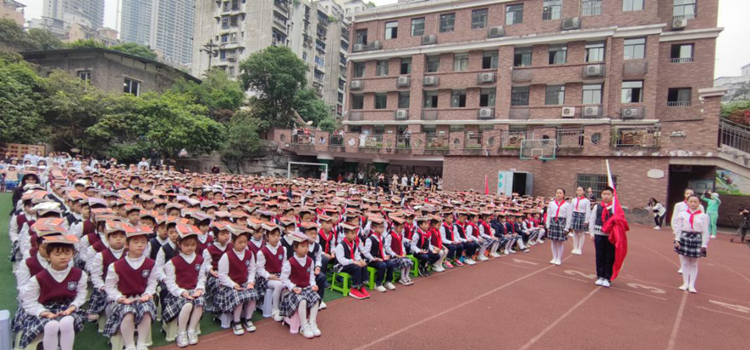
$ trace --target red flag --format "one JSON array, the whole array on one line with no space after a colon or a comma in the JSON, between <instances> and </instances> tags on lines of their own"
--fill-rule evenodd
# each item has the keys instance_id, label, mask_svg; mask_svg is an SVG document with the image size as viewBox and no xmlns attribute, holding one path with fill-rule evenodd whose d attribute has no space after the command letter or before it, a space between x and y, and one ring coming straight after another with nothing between
<instances>
[{"instance_id":1,"label":"red flag","mask_svg":"<svg viewBox=\"0 0 750 350\"><path fill-rule=\"evenodd\" d=\"M488 179L488 175L485 175L485 195L489 195L489 190Z\"/></svg>"},{"instance_id":2,"label":"red flag","mask_svg":"<svg viewBox=\"0 0 750 350\"><path fill-rule=\"evenodd\" d=\"M622 208L618 198L617 192L612 177L608 161L606 160L608 179L608 185L614 189L613 197L614 211L614 215L611 219L607 221L602 229L605 232L609 232L609 240L615 247L615 259L613 267L613 271L612 280L615 280L624 263L625 258L627 254L627 231L629 231L629 227Z\"/></svg>"}]
</instances>

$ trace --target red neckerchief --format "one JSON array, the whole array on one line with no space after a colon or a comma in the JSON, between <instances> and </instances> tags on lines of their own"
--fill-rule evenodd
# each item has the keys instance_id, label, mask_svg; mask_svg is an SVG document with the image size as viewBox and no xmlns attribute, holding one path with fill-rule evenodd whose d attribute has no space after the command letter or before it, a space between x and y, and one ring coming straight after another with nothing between
<instances>
[{"instance_id":1,"label":"red neckerchief","mask_svg":"<svg viewBox=\"0 0 750 350\"><path fill-rule=\"evenodd\" d=\"M475 237L479 237L479 231L478 227L475 223L471 222L466 223L473 228L473 233Z\"/></svg>"},{"instance_id":2,"label":"red neckerchief","mask_svg":"<svg viewBox=\"0 0 750 350\"><path fill-rule=\"evenodd\" d=\"M353 260L355 259L355 249L356 245L352 241L351 243L346 239L344 239L344 243L349 247L351 255L350 254L350 259Z\"/></svg>"},{"instance_id":3,"label":"red neckerchief","mask_svg":"<svg viewBox=\"0 0 750 350\"><path fill-rule=\"evenodd\" d=\"M439 247L437 248L442 248L442 241L440 233L438 229L432 228L427 232L431 235L430 236L434 237L436 243L435 246Z\"/></svg>"},{"instance_id":4,"label":"red neckerchief","mask_svg":"<svg viewBox=\"0 0 750 350\"><path fill-rule=\"evenodd\" d=\"M326 237L326 233L324 229L321 229L319 232L320 235L326 243L325 244L324 252L326 253L330 253L329 248L330 250L330 242L333 235L332 233L327 236Z\"/></svg>"},{"instance_id":5,"label":"red neckerchief","mask_svg":"<svg viewBox=\"0 0 750 350\"><path fill-rule=\"evenodd\" d=\"M576 205L575 209L578 210L580 200L585 199L585 197L578 197L576 200Z\"/></svg>"},{"instance_id":6,"label":"red neckerchief","mask_svg":"<svg viewBox=\"0 0 750 350\"><path fill-rule=\"evenodd\" d=\"M602 205L603 209L601 218L602 224L603 226L604 224L610 216L609 207L610 206L612 205L612 202L606 203L608 202L602 202Z\"/></svg>"},{"instance_id":7,"label":"red neckerchief","mask_svg":"<svg viewBox=\"0 0 750 350\"><path fill-rule=\"evenodd\" d=\"M694 219L695 215L701 214L703 212L699 209L695 212L691 212L689 208L688 207L687 213L690 215L689 220L691 227L691 229L694 229Z\"/></svg>"},{"instance_id":8,"label":"red neckerchief","mask_svg":"<svg viewBox=\"0 0 750 350\"><path fill-rule=\"evenodd\" d=\"M491 235L491 228L489 224L485 221L484 220L480 220L479 222L484 228L486 232L484 232L488 235Z\"/></svg>"},{"instance_id":9,"label":"red neckerchief","mask_svg":"<svg viewBox=\"0 0 750 350\"><path fill-rule=\"evenodd\" d=\"M420 236L420 246L423 245L425 239L429 238L429 233L424 232L421 228L417 228L417 232Z\"/></svg>"},{"instance_id":10,"label":"red neckerchief","mask_svg":"<svg viewBox=\"0 0 750 350\"><path fill-rule=\"evenodd\" d=\"M564 201L559 203L558 202L556 199L554 201L557 206L557 210L555 216L555 220L557 220L559 216L559 214L562 204L566 203Z\"/></svg>"},{"instance_id":11,"label":"red neckerchief","mask_svg":"<svg viewBox=\"0 0 750 350\"><path fill-rule=\"evenodd\" d=\"M394 230L392 230L391 233L392 239L395 238L399 248L397 252L396 253L400 255L401 254L403 253L402 242L402 236L401 236Z\"/></svg>"},{"instance_id":12,"label":"red neckerchief","mask_svg":"<svg viewBox=\"0 0 750 350\"><path fill-rule=\"evenodd\" d=\"M385 255L383 247L383 240L381 235L379 234L374 234L375 238L376 236L379 244L379 249L381 256L382 259L383 257L384 259Z\"/></svg>"}]
</instances>

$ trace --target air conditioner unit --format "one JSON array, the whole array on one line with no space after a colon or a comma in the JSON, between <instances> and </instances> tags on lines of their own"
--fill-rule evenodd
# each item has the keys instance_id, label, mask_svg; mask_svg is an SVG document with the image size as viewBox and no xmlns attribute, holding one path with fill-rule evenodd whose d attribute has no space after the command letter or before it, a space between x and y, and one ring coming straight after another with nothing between
<instances>
[{"instance_id":1,"label":"air conditioner unit","mask_svg":"<svg viewBox=\"0 0 750 350\"><path fill-rule=\"evenodd\" d=\"M423 45L427 45L436 44L437 40L437 36L433 34L429 34L431 35L423 35L421 39L421 44Z\"/></svg>"},{"instance_id":2,"label":"air conditioner unit","mask_svg":"<svg viewBox=\"0 0 750 350\"><path fill-rule=\"evenodd\" d=\"M408 110L406 109L400 109L395 111L395 120L408 120Z\"/></svg>"},{"instance_id":3,"label":"air conditioner unit","mask_svg":"<svg viewBox=\"0 0 750 350\"><path fill-rule=\"evenodd\" d=\"M562 21L562 30L569 30L580 29L581 25L580 20L580 18L576 17L572 18L567 18Z\"/></svg>"},{"instance_id":4,"label":"air conditioner unit","mask_svg":"<svg viewBox=\"0 0 750 350\"><path fill-rule=\"evenodd\" d=\"M376 41L372 41L367 44L368 50L380 50L381 48L380 41L374 40Z\"/></svg>"},{"instance_id":5,"label":"air conditioner unit","mask_svg":"<svg viewBox=\"0 0 750 350\"><path fill-rule=\"evenodd\" d=\"M491 73L487 72L489 73L478 73L477 76L477 82L480 83L493 83L495 78L495 73Z\"/></svg>"},{"instance_id":6,"label":"air conditioner unit","mask_svg":"<svg viewBox=\"0 0 750 350\"><path fill-rule=\"evenodd\" d=\"M602 76L605 74L604 65L600 64L591 64L593 65L588 65L584 67L584 76L588 77L597 76Z\"/></svg>"},{"instance_id":7,"label":"air conditioner unit","mask_svg":"<svg viewBox=\"0 0 750 350\"><path fill-rule=\"evenodd\" d=\"M575 116L575 107L563 107L562 110L562 114L561 112L562 117L571 118Z\"/></svg>"},{"instance_id":8,"label":"air conditioner unit","mask_svg":"<svg viewBox=\"0 0 750 350\"><path fill-rule=\"evenodd\" d=\"M478 112L478 119L493 119L494 117L494 109L492 108L480 108Z\"/></svg>"},{"instance_id":9,"label":"air conditioner unit","mask_svg":"<svg viewBox=\"0 0 750 350\"><path fill-rule=\"evenodd\" d=\"M363 88L364 84L365 83L361 80L352 80L349 86L350 88L350 90L359 90Z\"/></svg>"},{"instance_id":10,"label":"air conditioner unit","mask_svg":"<svg viewBox=\"0 0 750 350\"><path fill-rule=\"evenodd\" d=\"M642 108L623 108L621 112L622 119L642 119L644 115L643 110Z\"/></svg>"},{"instance_id":11,"label":"air conditioner unit","mask_svg":"<svg viewBox=\"0 0 750 350\"><path fill-rule=\"evenodd\" d=\"M426 86L437 86L439 83L439 77L435 76L425 76L423 81L423 85Z\"/></svg>"},{"instance_id":12,"label":"air conditioner unit","mask_svg":"<svg viewBox=\"0 0 750 350\"><path fill-rule=\"evenodd\" d=\"M408 76L399 76L397 80L397 87L406 87L410 86L410 77Z\"/></svg>"},{"instance_id":13,"label":"air conditioner unit","mask_svg":"<svg viewBox=\"0 0 750 350\"><path fill-rule=\"evenodd\" d=\"M353 52L360 52L365 50L365 45L363 44L354 44L353 48Z\"/></svg>"},{"instance_id":14,"label":"air conditioner unit","mask_svg":"<svg viewBox=\"0 0 750 350\"><path fill-rule=\"evenodd\" d=\"M487 38L495 38L504 36L505 32L503 26L495 26L497 27L493 27L489 28L488 34Z\"/></svg>"},{"instance_id":15,"label":"air conditioner unit","mask_svg":"<svg viewBox=\"0 0 750 350\"><path fill-rule=\"evenodd\" d=\"M600 107L596 106L592 106L588 107L584 107L583 112L583 117L599 117L600 113Z\"/></svg>"},{"instance_id":16,"label":"air conditioner unit","mask_svg":"<svg viewBox=\"0 0 750 350\"><path fill-rule=\"evenodd\" d=\"M687 25L687 19L685 18L675 18L673 21L672 25L672 29L684 29Z\"/></svg>"}]
</instances>

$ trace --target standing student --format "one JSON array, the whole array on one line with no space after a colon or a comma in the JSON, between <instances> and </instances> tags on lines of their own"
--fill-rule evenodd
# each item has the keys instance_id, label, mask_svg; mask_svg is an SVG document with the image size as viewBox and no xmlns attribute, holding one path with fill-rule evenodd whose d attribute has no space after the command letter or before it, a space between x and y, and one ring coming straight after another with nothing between
<instances>
[{"instance_id":1,"label":"standing student","mask_svg":"<svg viewBox=\"0 0 750 350\"><path fill-rule=\"evenodd\" d=\"M362 300L371 297L362 283L366 279L367 273L366 268L367 264L361 257L359 248L357 242L357 235L358 227L347 223L342 223L341 226L344 230L345 234L344 239L340 241L336 248L336 254L337 264L334 268L339 272L344 272L351 275L351 288L348 295L353 298Z\"/></svg>"},{"instance_id":2,"label":"standing student","mask_svg":"<svg viewBox=\"0 0 750 350\"><path fill-rule=\"evenodd\" d=\"M267 241L265 247L262 248L257 256L257 275L262 278L258 284L258 289L272 289L272 312L271 316L275 322L282 322L284 318L280 315L279 306L283 285L280 278L282 265L287 256L286 249L280 244L281 234L280 227L272 223L265 222L260 226L265 234Z\"/></svg>"},{"instance_id":3,"label":"standing student","mask_svg":"<svg viewBox=\"0 0 750 350\"><path fill-rule=\"evenodd\" d=\"M582 251L586 237L586 233L590 228L588 220L591 212L591 203L589 199L585 197L585 192L583 188L579 186L576 190L576 198L572 200L573 208L571 228L573 231L573 250L571 253L575 255L582 255Z\"/></svg>"},{"instance_id":4,"label":"standing student","mask_svg":"<svg viewBox=\"0 0 750 350\"><path fill-rule=\"evenodd\" d=\"M568 232L571 226L571 218L573 209L571 204L565 201L565 189L557 189L555 192L555 198L549 203L548 207L546 224L548 237L551 241L552 259L550 263L558 266L562 264L563 251Z\"/></svg>"},{"instance_id":5,"label":"standing student","mask_svg":"<svg viewBox=\"0 0 750 350\"><path fill-rule=\"evenodd\" d=\"M697 196L693 195L688 198L688 207L686 211L680 212L674 220L675 241L674 242L675 250L678 254L683 268L683 285L678 288L693 293L697 293L695 286L698 273L698 259L706 256L707 245L709 240L709 225L710 219L707 215L703 213L700 207L700 200Z\"/></svg>"},{"instance_id":6,"label":"standing student","mask_svg":"<svg viewBox=\"0 0 750 350\"><path fill-rule=\"evenodd\" d=\"M83 329L85 319L85 315L80 308L86 301L87 274L79 269L70 266L78 239L73 235L57 235L55 236L46 236L44 248L48 266L29 280L21 296L26 317L24 317L23 334L17 347L26 348L39 334L43 334L43 344L45 349L55 349L72 350L76 333Z\"/></svg>"},{"instance_id":7,"label":"standing student","mask_svg":"<svg viewBox=\"0 0 750 350\"><path fill-rule=\"evenodd\" d=\"M709 230L711 237L711 239L715 239L717 235L717 223L719 212L719 206L721 205L721 201L718 193L712 193L706 190L702 196L701 195L701 200L707 203L706 213L710 219Z\"/></svg>"},{"instance_id":8,"label":"standing student","mask_svg":"<svg viewBox=\"0 0 750 350\"><path fill-rule=\"evenodd\" d=\"M404 247L406 243L403 234L403 229L405 220L402 217L391 215L390 218L392 220L393 224L387 235L385 237L385 247L386 253L390 256L394 269L400 269L400 278L399 283L403 285L412 285L413 283L410 277L409 273L413 265L413 261L406 256Z\"/></svg>"},{"instance_id":9,"label":"standing student","mask_svg":"<svg viewBox=\"0 0 750 350\"><path fill-rule=\"evenodd\" d=\"M687 211L689 209L688 202L688 198L694 195L694 191L688 187L684 192L684 201L676 203L674 206L670 224L672 228L673 234L678 235L675 227L676 223L679 213ZM681 265L677 273L683 273L683 266ZM705 210L701 204L700 207L700 211L705 213ZM682 263L682 259L680 262Z\"/></svg>"},{"instance_id":10,"label":"standing student","mask_svg":"<svg viewBox=\"0 0 750 350\"><path fill-rule=\"evenodd\" d=\"M595 245L596 257L597 280L595 284L606 287L610 287L613 270L613 266L615 259L615 247L609 240L609 232L602 231L605 224L611 219L614 214L613 198L614 190L607 186L601 192L602 201L596 204L592 213L590 216L588 226L590 229L591 238Z\"/></svg>"},{"instance_id":11,"label":"standing student","mask_svg":"<svg viewBox=\"0 0 750 350\"><path fill-rule=\"evenodd\" d=\"M666 212L666 208L653 197L649 199L648 206L651 210L653 212L655 225L654 228L656 230L661 230L665 216Z\"/></svg>"},{"instance_id":12,"label":"standing student","mask_svg":"<svg viewBox=\"0 0 750 350\"><path fill-rule=\"evenodd\" d=\"M214 297L214 304L218 312L231 314L233 319L233 333L239 337L246 332L254 332L256 328L251 321L258 297L256 286L256 258L250 250L246 249L250 233L246 227L231 225L229 229L232 239L232 248L227 250L222 256L218 264L218 277L220 285L219 290Z\"/></svg>"},{"instance_id":13,"label":"standing student","mask_svg":"<svg viewBox=\"0 0 750 350\"><path fill-rule=\"evenodd\" d=\"M317 291L319 287L315 281L315 262L308 255L309 244L313 243L313 239L299 232L292 234L294 255L283 263L281 278L284 285L289 291L284 297L281 303L280 312L283 317L290 317L297 311L301 322L300 332L304 337L310 339L322 335L317 325L317 315L321 299ZM309 310L309 320L307 316Z\"/></svg>"},{"instance_id":14,"label":"standing student","mask_svg":"<svg viewBox=\"0 0 750 350\"><path fill-rule=\"evenodd\" d=\"M385 252L385 244L383 236L384 228L384 221L382 217L376 216L369 217L371 235L366 240L364 248L362 252L369 266L376 270L375 277L376 291L383 293L389 290L395 290L395 286L392 284L393 276L394 264L390 261L391 257Z\"/></svg>"}]
</instances>

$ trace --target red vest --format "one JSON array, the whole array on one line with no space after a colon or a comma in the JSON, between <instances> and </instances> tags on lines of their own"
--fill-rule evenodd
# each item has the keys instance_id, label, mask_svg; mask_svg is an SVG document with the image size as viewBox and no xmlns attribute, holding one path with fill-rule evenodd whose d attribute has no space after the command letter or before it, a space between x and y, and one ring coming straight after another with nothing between
<instances>
[{"instance_id":1,"label":"red vest","mask_svg":"<svg viewBox=\"0 0 750 350\"><path fill-rule=\"evenodd\" d=\"M491 229L490 225L485 221L484 220L480 220L479 222L483 227L486 235L492 236Z\"/></svg>"},{"instance_id":2,"label":"red vest","mask_svg":"<svg viewBox=\"0 0 750 350\"><path fill-rule=\"evenodd\" d=\"M433 245L441 249L443 248L442 240L441 235L438 229L431 228L428 232L432 237L432 241Z\"/></svg>"},{"instance_id":3,"label":"red vest","mask_svg":"<svg viewBox=\"0 0 750 350\"><path fill-rule=\"evenodd\" d=\"M206 240L205 243L201 243L199 239L197 243L196 254L198 255L202 255L204 249L206 249L212 242L213 244L213 237L209 235Z\"/></svg>"},{"instance_id":4,"label":"red vest","mask_svg":"<svg viewBox=\"0 0 750 350\"><path fill-rule=\"evenodd\" d=\"M87 220L83 222L83 226L82 235L96 234L95 231L95 226L91 221L89 218L88 220Z\"/></svg>"},{"instance_id":5,"label":"red vest","mask_svg":"<svg viewBox=\"0 0 750 350\"><path fill-rule=\"evenodd\" d=\"M244 257L241 261L239 258L233 248L232 250L228 250L225 254L227 255L229 264L229 270L228 275L232 281L240 285L244 284L248 282L248 271L252 261L253 255L252 251L245 250Z\"/></svg>"},{"instance_id":6,"label":"red vest","mask_svg":"<svg viewBox=\"0 0 750 350\"><path fill-rule=\"evenodd\" d=\"M77 294L78 283L82 275L82 270L72 267L66 278L61 282L57 282L52 276L49 271L44 270L36 276L40 289L40 293L38 301L40 304L45 305L51 302L71 302L76 298Z\"/></svg>"},{"instance_id":7,"label":"red vest","mask_svg":"<svg viewBox=\"0 0 750 350\"><path fill-rule=\"evenodd\" d=\"M17 215L16 219L17 225L19 231L22 229L24 224L28 222L28 220L25 215L25 213L20 213L22 214Z\"/></svg>"},{"instance_id":8,"label":"red vest","mask_svg":"<svg viewBox=\"0 0 750 350\"><path fill-rule=\"evenodd\" d=\"M88 236L88 241L90 246L95 246L96 244L101 242L101 238L100 235L95 232L91 232L86 235L87 238ZM99 246L101 247L99 248L104 247L103 244ZM98 253L102 250L97 250ZM95 250L98 247L94 247Z\"/></svg>"},{"instance_id":9,"label":"red vest","mask_svg":"<svg viewBox=\"0 0 750 350\"><path fill-rule=\"evenodd\" d=\"M253 252L253 256L257 256L259 251L264 247L266 243L264 239L262 239L261 242L261 246L259 247L252 243L252 240L249 240L247 245L247 249Z\"/></svg>"},{"instance_id":10,"label":"red vest","mask_svg":"<svg viewBox=\"0 0 750 350\"><path fill-rule=\"evenodd\" d=\"M408 240L411 240L415 231L412 225L408 223L405 223L404 225L405 229L404 231L405 235Z\"/></svg>"},{"instance_id":11,"label":"red vest","mask_svg":"<svg viewBox=\"0 0 750 350\"><path fill-rule=\"evenodd\" d=\"M192 263L188 263L182 256L178 255L174 257L170 260L175 267L176 283L180 288L188 290L193 290L196 288L201 266L204 260L203 260L202 256L196 254L196 256Z\"/></svg>"},{"instance_id":12,"label":"red vest","mask_svg":"<svg viewBox=\"0 0 750 350\"><path fill-rule=\"evenodd\" d=\"M476 238L480 237L479 232L478 226L472 222L470 222L466 224L472 227L472 232L473 236L478 237Z\"/></svg>"},{"instance_id":13,"label":"red vest","mask_svg":"<svg viewBox=\"0 0 750 350\"><path fill-rule=\"evenodd\" d=\"M116 262L124 257L127 253L127 250L123 251L123 254L120 259L116 258L110 249L105 248L100 252L102 255L102 280L106 281L106 279L108 272L109 265Z\"/></svg>"},{"instance_id":14,"label":"red vest","mask_svg":"<svg viewBox=\"0 0 750 350\"><path fill-rule=\"evenodd\" d=\"M300 288L305 288L310 286L310 274L313 267L313 262L310 257L306 257L305 263L304 267L293 257L288 260L291 266L290 281Z\"/></svg>"},{"instance_id":15,"label":"red vest","mask_svg":"<svg viewBox=\"0 0 750 350\"><path fill-rule=\"evenodd\" d=\"M211 259L211 266L214 271L218 271L218 263L224 253L232 249L233 246L232 243L228 243L225 250L220 250L217 246L213 244L209 245L207 249L210 255Z\"/></svg>"},{"instance_id":16,"label":"red vest","mask_svg":"<svg viewBox=\"0 0 750 350\"><path fill-rule=\"evenodd\" d=\"M147 286L149 277L153 269L155 264L154 260L146 257L141 266L136 271L131 267L125 259L120 259L114 263L114 268L119 278L117 286L120 293L126 297L131 297L141 295L145 293Z\"/></svg>"},{"instance_id":17,"label":"red vest","mask_svg":"<svg viewBox=\"0 0 750 350\"><path fill-rule=\"evenodd\" d=\"M29 273L30 277L32 277L36 275L40 272L45 270L45 269L40 263L37 257L36 256L32 256L28 258L27 258L25 262L28 269L29 269Z\"/></svg>"},{"instance_id":18,"label":"red vest","mask_svg":"<svg viewBox=\"0 0 750 350\"><path fill-rule=\"evenodd\" d=\"M280 274L284 257L284 250L280 244L275 255L265 246L259 251L263 253L266 260L265 265L265 269L268 273L273 274Z\"/></svg>"},{"instance_id":19,"label":"red vest","mask_svg":"<svg viewBox=\"0 0 750 350\"><path fill-rule=\"evenodd\" d=\"M399 255L403 254L403 237L395 231L391 231L390 235L391 237L391 247L392 251Z\"/></svg>"}]
</instances>

